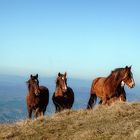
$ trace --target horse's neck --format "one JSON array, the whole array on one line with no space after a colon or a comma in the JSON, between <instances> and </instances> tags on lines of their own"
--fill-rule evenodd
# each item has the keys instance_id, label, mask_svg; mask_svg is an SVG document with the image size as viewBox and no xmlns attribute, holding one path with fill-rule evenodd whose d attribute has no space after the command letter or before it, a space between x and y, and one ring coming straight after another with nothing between
<instances>
[{"instance_id":1,"label":"horse's neck","mask_svg":"<svg viewBox=\"0 0 140 140\"><path fill-rule=\"evenodd\" d=\"M55 96L63 96L63 93L61 88L60 87L56 87L55 94Z\"/></svg>"},{"instance_id":2,"label":"horse's neck","mask_svg":"<svg viewBox=\"0 0 140 140\"><path fill-rule=\"evenodd\" d=\"M118 79L117 80L115 76L111 76L107 78L107 84L108 84L112 85L110 86L113 91L115 91L118 87L120 84L122 79L120 78Z\"/></svg>"}]
</instances>

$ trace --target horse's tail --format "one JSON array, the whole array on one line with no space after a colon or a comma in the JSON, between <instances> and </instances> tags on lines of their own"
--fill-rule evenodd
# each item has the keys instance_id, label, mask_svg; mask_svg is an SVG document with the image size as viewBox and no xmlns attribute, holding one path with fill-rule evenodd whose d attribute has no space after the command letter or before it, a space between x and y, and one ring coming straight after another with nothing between
<instances>
[{"instance_id":1,"label":"horse's tail","mask_svg":"<svg viewBox=\"0 0 140 140\"><path fill-rule=\"evenodd\" d=\"M93 107L96 103L97 98L96 94L92 94L91 93L90 98L88 102L87 109L92 109Z\"/></svg>"}]
</instances>

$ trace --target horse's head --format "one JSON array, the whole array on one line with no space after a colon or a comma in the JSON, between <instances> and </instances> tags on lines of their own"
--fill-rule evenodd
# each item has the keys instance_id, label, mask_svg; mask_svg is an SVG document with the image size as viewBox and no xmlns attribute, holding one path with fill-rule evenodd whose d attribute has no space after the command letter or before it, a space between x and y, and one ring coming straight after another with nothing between
<instances>
[{"instance_id":1,"label":"horse's head","mask_svg":"<svg viewBox=\"0 0 140 140\"><path fill-rule=\"evenodd\" d=\"M67 76L66 72L63 74L62 75L59 71L58 76L56 80L56 86L61 88L62 91L65 92L67 91L67 81L66 74Z\"/></svg>"},{"instance_id":2,"label":"horse's head","mask_svg":"<svg viewBox=\"0 0 140 140\"><path fill-rule=\"evenodd\" d=\"M131 65L130 67L126 66L123 71L123 75L122 84L126 84L128 87L133 88L135 85L134 78L133 80L133 75L131 71Z\"/></svg>"},{"instance_id":3,"label":"horse's head","mask_svg":"<svg viewBox=\"0 0 140 140\"><path fill-rule=\"evenodd\" d=\"M32 89L32 91L37 97L40 93L39 86L38 74L34 75L36 76L30 75L30 78L27 82L29 90Z\"/></svg>"}]
</instances>

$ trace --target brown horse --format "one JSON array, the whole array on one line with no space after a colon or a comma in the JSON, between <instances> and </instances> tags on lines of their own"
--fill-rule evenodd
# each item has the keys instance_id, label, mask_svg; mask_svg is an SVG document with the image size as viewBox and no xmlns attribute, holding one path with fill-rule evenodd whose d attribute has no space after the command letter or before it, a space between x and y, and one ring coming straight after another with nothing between
<instances>
[{"instance_id":1,"label":"brown horse","mask_svg":"<svg viewBox=\"0 0 140 140\"><path fill-rule=\"evenodd\" d=\"M52 98L54 104L56 109L56 112L59 112L65 109L71 109L74 102L74 94L73 90L69 87L67 86L67 82L66 73L64 74L58 73L58 76L56 80L56 88Z\"/></svg>"},{"instance_id":2,"label":"brown horse","mask_svg":"<svg viewBox=\"0 0 140 140\"><path fill-rule=\"evenodd\" d=\"M93 80L91 88L91 93L89 101L87 107L89 109L93 107L93 105L95 105L97 99L97 95L100 99L100 103L103 104L103 105L108 103L109 101L110 100L118 98L121 100L125 101L126 100L126 96L123 85L125 84L129 87L132 88L136 85L135 84L131 70L131 67L126 66L125 68L118 68L111 72L111 74L107 77L99 77L94 80Z\"/></svg>"},{"instance_id":3,"label":"brown horse","mask_svg":"<svg viewBox=\"0 0 140 140\"><path fill-rule=\"evenodd\" d=\"M43 86L39 86L38 74L35 76L30 75L30 79L27 81L28 87L28 93L26 97L26 101L27 105L28 113L29 118L32 118L32 112L34 112L34 117L36 118L39 116L37 115L44 116L45 111L49 101L49 92L48 88Z\"/></svg>"}]
</instances>

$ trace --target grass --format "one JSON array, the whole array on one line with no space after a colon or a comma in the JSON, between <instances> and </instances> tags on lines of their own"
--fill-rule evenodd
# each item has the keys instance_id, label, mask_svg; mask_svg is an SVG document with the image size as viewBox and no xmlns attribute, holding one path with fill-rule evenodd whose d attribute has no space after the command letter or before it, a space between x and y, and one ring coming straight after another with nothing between
<instances>
[{"instance_id":1,"label":"grass","mask_svg":"<svg viewBox=\"0 0 140 140\"><path fill-rule=\"evenodd\" d=\"M11 124L1 124L0 127L0 139L19 140L140 140L140 103L120 103L118 102L111 106L99 107L97 107L93 110L75 110L77 111L70 110L66 110L60 113L58 113L50 117L38 118L40 119L32 120L25 120Z\"/></svg>"}]
</instances>

